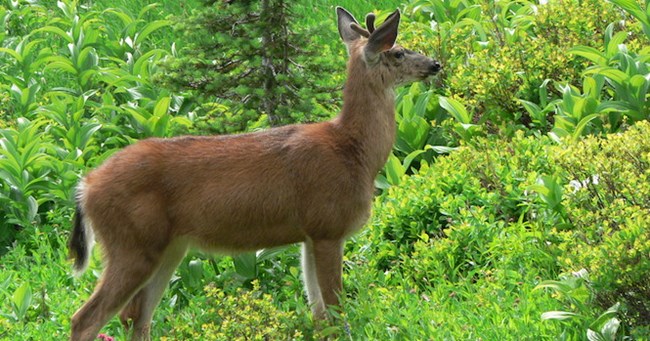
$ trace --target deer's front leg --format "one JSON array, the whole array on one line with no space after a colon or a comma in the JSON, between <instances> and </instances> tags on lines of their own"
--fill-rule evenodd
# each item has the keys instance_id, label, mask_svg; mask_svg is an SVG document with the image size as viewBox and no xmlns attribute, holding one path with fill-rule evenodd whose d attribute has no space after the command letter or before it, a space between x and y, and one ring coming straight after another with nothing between
<instances>
[{"instance_id":1,"label":"deer's front leg","mask_svg":"<svg viewBox=\"0 0 650 341\"><path fill-rule=\"evenodd\" d=\"M313 257L316 270L316 275L323 302L326 306L332 305L339 306L339 296L342 289L342 266L343 240L312 240ZM321 315L315 318L326 318L324 311Z\"/></svg>"}]
</instances>

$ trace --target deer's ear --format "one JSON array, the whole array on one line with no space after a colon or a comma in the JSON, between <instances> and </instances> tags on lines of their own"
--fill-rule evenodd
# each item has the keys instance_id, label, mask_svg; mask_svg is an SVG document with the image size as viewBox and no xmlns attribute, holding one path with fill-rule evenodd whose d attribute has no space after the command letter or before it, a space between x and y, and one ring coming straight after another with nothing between
<instances>
[{"instance_id":1,"label":"deer's ear","mask_svg":"<svg viewBox=\"0 0 650 341\"><path fill-rule=\"evenodd\" d=\"M352 24L358 25L357 21L348 11L341 7L336 8L338 20L338 29L341 37L344 42L348 44L360 38L361 36L358 32L352 29Z\"/></svg>"},{"instance_id":2,"label":"deer's ear","mask_svg":"<svg viewBox=\"0 0 650 341\"><path fill-rule=\"evenodd\" d=\"M397 38L400 19L400 14L399 10L397 10L390 15L389 15L385 21L370 35L368 43L365 49L365 53L368 60L374 60L377 55L393 47Z\"/></svg>"}]
</instances>

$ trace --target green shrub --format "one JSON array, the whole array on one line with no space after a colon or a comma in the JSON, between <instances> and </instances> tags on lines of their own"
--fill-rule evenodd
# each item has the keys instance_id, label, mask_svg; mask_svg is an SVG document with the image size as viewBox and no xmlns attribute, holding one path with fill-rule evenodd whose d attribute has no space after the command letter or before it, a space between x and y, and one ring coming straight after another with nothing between
<instances>
[{"instance_id":1,"label":"green shrub","mask_svg":"<svg viewBox=\"0 0 650 341\"><path fill-rule=\"evenodd\" d=\"M650 143L647 137L650 132L650 124L644 120L625 133L608 135L607 139L588 138L565 150L549 155L563 172L567 185L565 204L569 221L575 228L570 231L558 232L563 241L560 246L565 254L560 260L565 268L575 270L583 268L588 270L597 293L596 298L603 309L621 301L627 310L628 323L641 324L650 321L650 289L647 279L650 269L648 258L650 251L650 156Z\"/></svg>"},{"instance_id":2,"label":"green shrub","mask_svg":"<svg viewBox=\"0 0 650 341\"><path fill-rule=\"evenodd\" d=\"M406 6L413 22L405 24L402 35L411 38L417 47L428 50L434 49L444 67L437 84L437 91L456 101L466 108L469 117L463 121L452 115L459 126L478 125L487 132L511 136L515 130L524 129L545 133L552 129L556 120L554 111L560 119L569 115L556 105L564 89L579 88L589 63L579 56L570 52L575 46L598 49L609 42L607 30L621 29L630 36L628 45L639 46L639 30L634 23L624 24L632 15L619 11L613 3L594 0L550 1L544 4L516 1L468 1L414 0ZM630 95L636 91L620 91L620 105L615 111L627 111L634 115L642 101ZM639 79L616 80L628 90L639 84ZM591 113L581 113L568 129L570 134L583 117ZM454 127L461 139L467 140L476 134L463 134L464 130ZM621 121L612 116L615 132ZM454 139L447 139L445 145L454 145ZM589 13L589 15L575 15L575 13ZM602 116L613 109L607 108ZM437 107L436 100L430 100Z\"/></svg>"},{"instance_id":3,"label":"green shrub","mask_svg":"<svg viewBox=\"0 0 650 341\"><path fill-rule=\"evenodd\" d=\"M491 227L497 221L510 222L530 219L532 202L526 195L527 188L537 180L538 174L551 172L547 160L536 156L544 154L552 143L550 139L537 140L533 138L525 138L520 134L516 143L509 143L492 139L480 139L476 141L477 148L463 147L448 156L437 159L435 165L421 169L419 173L405 180L404 184L388 190L382 198L383 204L376 208L376 215L382 218L374 220L373 227L377 237L396 241L386 249L382 250L377 261L382 268L389 266L399 255L412 249L414 243L422 239L434 239L447 236L451 233L465 233L460 231L472 226L485 223ZM483 227L477 227L475 232L488 233ZM479 238L477 244L484 242ZM465 263L461 261L455 264Z\"/></svg>"},{"instance_id":4,"label":"green shrub","mask_svg":"<svg viewBox=\"0 0 650 341\"><path fill-rule=\"evenodd\" d=\"M193 320L191 325L180 323L168 333L169 337L162 337L161 340L193 339L212 340L281 340L300 339L304 337L305 321L297 316L298 312L292 311L287 312L277 308L271 295L260 290L259 281L254 281L252 290L238 289L235 294L228 295L213 285L206 287L205 292L207 298L205 303L209 306L204 315L197 319Z\"/></svg>"},{"instance_id":5,"label":"green shrub","mask_svg":"<svg viewBox=\"0 0 650 341\"><path fill-rule=\"evenodd\" d=\"M371 253L364 256L370 265L425 292L439 283L463 283L498 279L499 283L526 282L534 286L540 279L553 279L563 272L575 272L584 268L590 273L594 298L581 313L595 317L617 302L621 303L622 320L633 332L647 326L649 308L647 277L650 272L650 263L647 257L650 251L650 185L650 161L649 122L639 122L627 132L602 138L591 137L581 142L567 140L557 143L549 138L525 137L519 132L511 142L488 138L475 139L473 146L465 146L445 157L438 158L433 164L388 190L377 202L374 219L368 235Z\"/></svg>"},{"instance_id":6,"label":"green shrub","mask_svg":"<svg viewBox=\"0 0 650 341\"><path fill-rule=\"evenodd\" d=\"M514 123L539 129L548 129L548 122L534 122L522 108L518 99L539 103L547 98L539 98L538 88L549 78L558 83L579 84L587 64L579 58L568 53L569 49L577 45L602 46L604 28L610 23L621 19L620 15L610 3L596 0L584 1L551 1L543 5L522 4L519 9L512 1L492 5L482 4L483 21L488 37L480 44L476 44L476 34L471 27L462 27L452 34L448 43L451 47L449 65L448 91L455 98L462 100L476 120L507 133L510 125ZM590 15L576 15L576 13L590 13ZM496 16L493 22L488 16Z\"/></svg>"}]
</instances>

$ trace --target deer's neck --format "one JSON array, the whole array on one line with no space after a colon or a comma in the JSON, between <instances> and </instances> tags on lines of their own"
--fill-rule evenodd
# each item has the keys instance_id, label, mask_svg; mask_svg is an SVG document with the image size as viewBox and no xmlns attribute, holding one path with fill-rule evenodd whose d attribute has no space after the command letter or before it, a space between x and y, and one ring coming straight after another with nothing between
<instances>
[{"instance_id":1,"label":"deer's neck","mask_svg":"<svg viewBox=\"0 0 650 341\"><path fill-rule=\"evenodd\" d=\"M341 133L346 136L347 143L351 143L359 158L369 175L373 179L385 163L394 143L395 135L395 96L393 88L380 87L380 82L375 82L371 79L351 76L347 81L343 93L343 108L335 122L340 128ZM355 75L354 70L350 70L350 75Z\"/></svg>"}]
</instances>

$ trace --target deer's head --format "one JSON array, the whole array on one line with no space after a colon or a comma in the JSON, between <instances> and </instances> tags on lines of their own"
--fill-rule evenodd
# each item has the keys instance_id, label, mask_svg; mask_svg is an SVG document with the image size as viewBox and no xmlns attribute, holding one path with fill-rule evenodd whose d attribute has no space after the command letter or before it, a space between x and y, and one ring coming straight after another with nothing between
<instances>
[{"instance_id":1,"label":"deer's head","mask_svg":"<svg viewBox=\"0 0 650 341\"><path fill-rule=\"evenodd\" d=\"M400 20L400 13L398 9L389 16L376 30L374 26L375 16L371 13L366 16L366 28L364 29L349 12L341 7L337 7L338 29L341 37L348 49L350 57L350 63L362 63L365 67L367 77L372 77L374 82L378 82L384 87L391 87L425 79L437 73L441 67L439 63L431 58L404 48L395 43L398 33L398 28Z\"/></svg>"}]
</instances>

